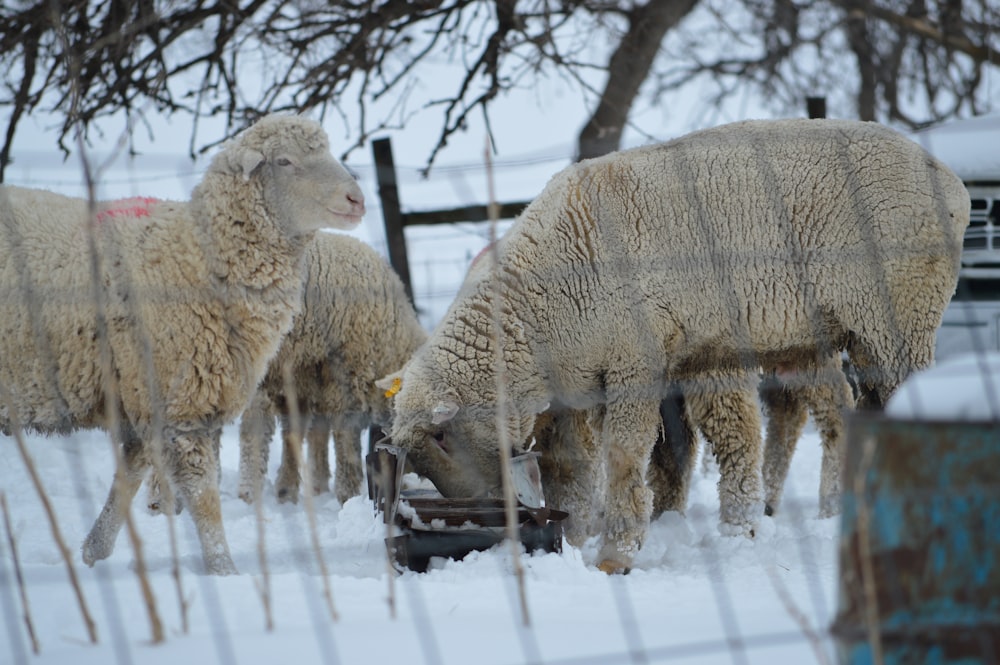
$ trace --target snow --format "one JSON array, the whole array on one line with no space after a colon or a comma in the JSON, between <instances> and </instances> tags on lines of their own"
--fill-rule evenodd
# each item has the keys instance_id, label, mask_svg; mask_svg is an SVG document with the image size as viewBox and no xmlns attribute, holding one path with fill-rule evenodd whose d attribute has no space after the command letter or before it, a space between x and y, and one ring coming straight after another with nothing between
<instances>
[{"instance_id":1,"label":"snow","mask_svg":"<svg viewBox=\"0 0 1000 665\"><path fill-rule=\"evenodd\" d=\"M929 152L949 166L963 181L1000 181L1000 153L996 149L996 140L988 139L989 135L1000 135L1000 115L994 114L952 121L916 133L911 137Z\"/></svg>"},{"instance_id":2,"label":"snow","mask_svg":"<svg viewBox=\"0 0 1000 665\"><path fill-rule=\"evenodd\" d=\"M204 575L194 526L183 512L176 520L181 581L190 627L185 633L173 578L169 520L145 512L145 489L141 490L132 509L166 642L154 645L135 570L136 557L123 530L112 556L91 569L80 564L79 547L100 509L113 475L114 454L104 434L91 430L64 437L25 436L26 445L48 495L100 639L92 645L44 511L11 438L0 439L8 461L0 469L0 489L5 497L40 654L31 656L6 531L0 547L0 614L3 618L0 663L76 664L209 662L250 664L282 662L467 664L678 662L703 664L832 662L836 642L827 632L836 613L838 518L817 519L820 439L810 423L795 453L782 507L774 517L762 517L753 539L719 535L716 465L698 462L686 514L668 513L656 520L629 576L609 576L595 569L596 541L577 549L565 544L561 553L522 555L527 618L522 612L510 549L506 544L456 561L435 559L428 573L389 573L383 543L386 528L366 497L355 497L342 506L328 493L314 499L316 534L323 565L318 564L304 505L278 504L269 481L262 504L266 565L274 626L269 631L259 589L264 582L256 511L237 498L238 436L234 425L223 430L221 487L223 519L239 575L220 578ZM911 377L890 404L890 416L967 417L984 407L987 381L1000 378L1000 355L963 356ZM337 617L333 619L322 592L328 583ZM920 409L902 411L920 393ZM269 475L273 479L279 456L274 454ZM993 391L992 414L1000 407Z\"/></svg>"},{"instance_id":3,"label":"snow","mask_svg":"<svg viewBox=\"0 0 1000 665\"><path fill-rule=\"evenodd\" d=\"M99 643L92 646L44 513L12 440L2 440L8 461L0 470L0 484L6 496L32 617L41 647L40 656L30 656L6 538L0 552L0 604L4 621L0 663L173 663L185 661L235 663L311 662L369 663L402 662L455 664L596 663L684 660L693 663L815 662L817 647L829 658L833 644L827 636L813 643L799 622L823 636L835 612L837 518L816 519L820 452L817 435L810 429L796 452L783 510L773 518L763 517L755 539L721 536L718 531L717 472L697 467L687 514L668 513L653 523L631 574L612 578L595 569L596 544L522 557L529 624L524 623L508 545L469 555L464 561L434 560L428 573L388 574L384 545L385 527L365 496L340 505L328 493L314 499L317 534L338 619L332 620L323 597L324 576L312 550L304 505L279 505L269 484L262 504L274 629L268 632L258 586L262 581L255 510L237 498L238 434L233 426L223 436L221 488L225 528L240 575L220 578L204 576L194 526L183 512L175 521L184 596L189 606L190 629L185 635L172 578L168 519L146 513L144 488L132 508L166 641L154 646L134 569L135 555L123 530L112 557L90 569L80 564L79 546L100 509L113 474L113 453L103 433L83 432L66 437L27 437L27 445L49 496L99 634ZM395 598L395 617L389 607L390 580Z\"/></svg>"},{"instance_id":4,"label":"snow","mask_svg":"<svg viewBox=\"0 0 1000 665\"><path fill-rule=\"evenodd\" d=\"M983 353L962 353L944 359L930 368L914 374L898 389L887 405L886 414L892 418L928 421L940 420L961 421L1000 421L1000 352Z\"/></svg>"}]
</instances>

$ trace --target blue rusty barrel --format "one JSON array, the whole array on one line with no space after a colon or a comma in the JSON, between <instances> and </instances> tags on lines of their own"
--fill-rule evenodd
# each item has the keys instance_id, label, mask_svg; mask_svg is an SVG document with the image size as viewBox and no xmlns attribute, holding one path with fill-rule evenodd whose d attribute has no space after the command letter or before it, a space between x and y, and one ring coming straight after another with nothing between
<instances>
[{"instance_id":1,"label":"blue rusty barrel","mask_svg":"<svg viewBox=\"0 0 1000 665\"><path fill-rule=\"evenodd\" d=\"M860 665L869 663L947 665L1000 664L1000 423L905 421L858 413L849 418L847 450L843 470L843 505L839 561L838 613L832 628L841 664Z\"/></svg>"}]
</instances>

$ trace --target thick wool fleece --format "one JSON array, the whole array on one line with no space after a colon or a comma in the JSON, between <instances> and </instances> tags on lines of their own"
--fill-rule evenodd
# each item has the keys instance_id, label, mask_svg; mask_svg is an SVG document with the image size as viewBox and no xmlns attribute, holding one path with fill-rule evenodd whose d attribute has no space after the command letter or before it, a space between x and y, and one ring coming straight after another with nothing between
<instances>
[{"instance_id":1,"label":"thick wool fleece","mask_svg":"<svg viewBox=\"0 0 1000 665\"><path fill-rule=\"evenodd\" d=\"M0 381L14 410L0 405L0 423L6 431L17 425L48 433L66 433L78 428L104 427L125 446L126 483L116 483L83 548L87 564L111 554L124 509L128 507L147 467L163 453L172 482L192 510L209 572L234 573L220 518L214 449L219 428L242 412L300 305L302 281L300 263L306 245L321 226L354 227L364 211L363 195L351 176L330 154L325 133L317 123L298 117L268 116L233 140L217 155L189 201L102 202L92 211L86 201L46 192L13 187L0 188L0 284L8 293L0 305Z\"/></svg>"},{"instance_id":2,"label":"thick wool fleece","mask_svg":"<svg viewBox=\"0 0 1000 665\"><path fill-rule=\"evenodd\" d=\"M429 340L406 365L394 407L393 442L408 449L413 466L449 495L489 493L499 487L498 441L523 441L535 417L552 403L578 408L600 407L594 424L607 466L607 497L602 558L607 570L627 567L644 538L652 505L644 474L660 425L660 399L678 385L684 393L732 394L747 390L746 371L760 367L821 365L835 351L845 349L858 370L862 404L881 405L907 374L931 362L935 332L956 283L962 236L969 214L969 197L959 178L914 143L878 124L846 121L747 121L699 132L669 142L581 162L556 175L500 242L498 263L489 274L467 284ZM748 532L764 505L759 474L723 465L722 517L733 530ZM495 355L494 302L500 297L502 364ZM744 452L739 458L760 460L759 427Z\"/></svg>"},{"instance_id":3,"label":"thick wool fleece","mask_svg":"<svg viewBox=\"0 0 1000 665\"><path fill-rule=\"evenodd\" d=\"M259 388L257 397L243 416L241 427L240 497L251 503L259 494L266 468L269 445L274 432L274 411L280 414L284 441L282 463L278 471L276 490L280 500L298 500L300 475L293 453L306 431L308 437L309 471L314 492L326 491L329 481L328 442L332 430L335 454L335 493L341 504L360 492L362 479L361 434L371 425L388 426L390 416L388 398L375 381L400 368L427 337L396 273L384 259L363 242L345 235L318 234L305 253L305 283L303 305ZM301 428L297 436L291 423L291 394L297 398L296 414ZM292 385L286 385L286 371Z\"/></svg>"}]
</instances>

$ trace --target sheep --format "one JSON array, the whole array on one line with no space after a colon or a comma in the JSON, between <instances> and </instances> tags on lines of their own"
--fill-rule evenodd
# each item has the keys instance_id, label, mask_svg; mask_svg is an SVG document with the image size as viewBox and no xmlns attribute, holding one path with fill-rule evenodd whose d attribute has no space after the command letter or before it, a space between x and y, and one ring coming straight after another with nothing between
<instances>
[{"instance_id":1,"label":"sheep","mask_svg":"<svg viewBox=\"0 0 1000 665\"><path fill-rule=\"evenodd\" d=\"M841 366L840 353L829 356L823 365L799 371L784 365L747 375L748 385L759 384L742 392L719 395L703 393L684 402L683 418L677 423L669 436L665 433L658 438L647 475L653 494L653 519L667 511L683 511L687 501L687 490L697 450L696 430L700 429L705 439L706 458L721 446L712 434L731 432L729 427L720 427L714 422L719 418L761 409L767 418L762 461L764 493L764 515L773 515L778 508L792 455L810 412L820 429L822 452L821 475L819 493L819 517L828 517L839 513L841 492L840 481L840 463L845 443L844 413L854 408L853 391ZM756 472L756 464L747 464L742 466ZM733 446L722 443L721 450L732 450ZM744 416L739 419L750 424L753 418Z\"/></svg>"},{"instance_id":2,"label":"sheep","mask_svg":"<svg viewBox=\"0 0 1000 665\"><path fill-rule=\"evenodd\" d=\"M762 470L765 493L765 514L773 515L779 506L792 455L810 412L819 431L822 450L819 491L819 517L824 518L839 514L841 502L841 461L846 449L846 428L843 415L854 408L855 400L852 388L843 370L840 353L829 356L826 364L803 372L792 371L782 366L766 374L759 390L760 401L767 418Z\"/></svg>"},{"instance_id":3,"label":"sheep","mask_svg":"<svg viewBox=\"0 0 1000 665\"><path fill-rule=\"evenodd\" d=\"M314 494L326 491L329 483L328 441L332 428L335 454L335 496L342 504L360 492L362 480L361 433L371 425L389 425L389 405L383 389L377 388L374 381L401 367L427 337L396 273L376 251L357 239L337 234L319 234L306 252L303 307L273 360L249 408L242 416L240 428L240 473L239 496L251 504L259 494L267 467L268 447L274 432L274 412L281 417L284 446L275 489L280 501L297 501L300 471L293 455L295 431L290 420L290 397L285 384L286 371L291 379L302 430L307 432L310 475Z\"/></svg>"},{"instance_id":4,"label":"sheep","mask_svg":"<svg viewBox=\"0 0 1000 665\"><path fill-rule=\"evenodd\" d=\"M768 418L763 453L764 515L774 515L779 504L792 455L810 411L820 429L822 452L819 517L828 517L840 512L840 462L845 443L844 411L853 408L853 394L836 353L821 371L795 372L779 367L763 375L758 389L724 396L704 395L699 399L686 399L678 388L660 403L661 424L647 470L647 485L652 493L651 520L669 511L686 512L691 476L698 451L698 431L703 432L706 456L716 447L706 433L720 431L713 423L722 415L745 414L747 409L761 409ZM533 435L534 449L542 453L539 463L547 500L570 514L563 524L566 542L578 547L600 531L604 499L594 489L602 486L603 465L586 412L549 410L537 416ZM756 463L741 466L757 473ZM748 374L748 385L756 380Z\"/></svg>"},{"instance_id":5,"label":"sheep","mask_svg":"<svg viewBox=\"0 0 1000 665\"><path fill-rule=\"evenodd\" d=\"M594 410L598 445L606 461L606 502L599 567L609 573L628 570L648 528L652 500L645 473L661 421L660 402L678 384L685 398L707 393L740 404L739 395L754 388L745 375L758 367L816 368L835 351L846 351L858 371L861 407L879 408L907 374L932 362L935 331L956 284L963 232L969 218L969 197L959 178L916 144L879 124L834 120L744 121L697 132L675 140L583 161L556 174L499 242L496 269L467 283L428 339L398 374L402 387L394 397L391 439L408 452L410 463L446 496L498 494L501 479L498 446L524 441L538 414L553 406ZM749 534L763 510L758 409L741 409L719 417L720 531Z\"/></svg>"},{"instance_id":6,"label":"sheep","mask_svg":"<svg viewBox=\"0 0 1000 665\"><path fill-rule=\"evenodd\" d=\"M145 199L97 204L95 215L86 201L39 190L11 187L0 189L0 283L8 289L0 319L0 381L9 402L0 405L0 424L6 432L18 425L43 433L64 434L83 428L104 428L122 448L124 466L84 543L82 558L89 566L111 554L126 511L161 444L165 469L196 524L207 573L236 574L221 521L217 460L213 450L221 428L244 410L301 304L301 258L318 228L355 228L364 214L364 197L353 177L330 153L327 136L319 124L303 117L274 115L264 117L228 143L216 154L188 202Z\"/></svg>"}]
</instances>

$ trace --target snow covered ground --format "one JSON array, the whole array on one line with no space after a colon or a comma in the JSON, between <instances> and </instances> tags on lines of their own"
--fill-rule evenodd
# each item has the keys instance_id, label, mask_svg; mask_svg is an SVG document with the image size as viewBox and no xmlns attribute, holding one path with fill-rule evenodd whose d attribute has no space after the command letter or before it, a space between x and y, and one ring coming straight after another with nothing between
<instances>
[{"instance_id":1,"label":"snow covered ground","mask_svg":"<svg viewBox=\"0 0 1000 665\"><path fill-rule=\"evenodd\" d=\"M0 663L273 663L277 662L374 663L401 662L463 664L682 662L689 663L808 663L831 657L832 643L823 636L834 614L838 519L815 519L820 458L817 434L808 432L795 456L784 511L764 520L754 540L718 535L717 471L699 467L686 517L670 512L655 522L631 575L610 578L593 567L597 549L593 545L523 558L528 617L524 622L508 547L471 555L461 562L437 560L429 573L388 574L383 543L384 526L366 498L358 497L341 506L328 494L315 501L317 532L326 576L317 563L303 506L277 504L270 486L262 506L274 628L268 632L259 591L262 580L256 512L236 497L238 446L234 427L224 434L222 488L224 522L240 576L217 578L203 575L195 530L186 514L176 520L184 598L189 607L189 632L183 633L177 593L172 579L168 520L143 511L145 489L140 491L134 513L166 642L151 646L149 621L134 570L135 556L123 530L112 558L90 569L80 563L78 548L102 504L113 473L113 453L104 435L92 432L66 437L28 437L27 444L51 500L100 638L92 645L46 517L12 440L0 440L6 461L0 470L0 486L6 497L41 655L31 657L6 538L0 552L0 601L4 635L0 645ZM338 618L332 620L322 593L328 582ZM395 600L395 617L389 607L390 581Z\"/></svg>"}]
</instances>

